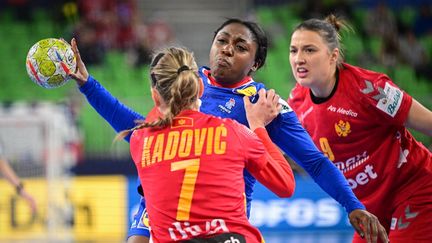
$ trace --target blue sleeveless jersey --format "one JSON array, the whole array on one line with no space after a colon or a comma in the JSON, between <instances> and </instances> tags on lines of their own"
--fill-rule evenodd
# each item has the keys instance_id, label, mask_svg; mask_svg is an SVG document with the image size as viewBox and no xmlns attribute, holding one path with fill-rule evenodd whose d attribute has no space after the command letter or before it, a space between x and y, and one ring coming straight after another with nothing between
<instances>
[{"instance_id":1,"label":"blue sleeveless jersey","mask_svg":"<svg viewBox=\"0 0 432 243\"><path fill-rule=\"evenodd\" d=\"M283 108L281 112L266 128L272 141L286 154L308 172L318 185L345 208L348 213L355 209L365 209L361 203L354 195L343 175L316 147L308 134L301 125L296 116L285 101L280 100ZM205 113L225 118L230 118L248 126L243 100L244 95L250 96L252 103L257 99L256 94L261 88L265 88L264 84L252 81L240 86L236 88L230 88L218 87L211 85L208 77L210 70L206 67L199 68L199 74L203 81L204 85L204 91L201 99L202 103L200 110ZM134 127L135 125L134 121L138 119L144 119L144 117L124 105L109 93L103 86L90 76L88 81L84 85L80 87L80 91L87 97L88 101L95 109L117 132ZM257 181L245 170L244 172L246 200L247 204L247 213L249 217L254 184ZM124 139L129 142L130 135Z\"/></svg>"}]
</instances>

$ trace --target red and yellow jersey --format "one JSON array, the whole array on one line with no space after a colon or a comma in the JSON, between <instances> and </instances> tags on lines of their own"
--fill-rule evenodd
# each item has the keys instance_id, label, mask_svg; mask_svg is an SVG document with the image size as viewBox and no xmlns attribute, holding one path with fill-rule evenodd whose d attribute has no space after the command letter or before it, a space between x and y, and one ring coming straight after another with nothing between
<instances>
[{"instance_id":1,"label":"red and yellow jersey","mask_svg":"<svg viewBox=\"0 0 432 243\"><path fill-rule=\"evenodd\" d=\"M131 155L137 167L146 200L153 242L171 242L229 232L241 234L246 238L247 242L261 242L262 238L258 230L249 223L245 211L244 183L243 172L245 168L252 173L260 171L266 165L267 159L265 148L260 139L251 131L244 126L230 119L222 119L195 111L188 110L183 112L175 118L172 125L166 128L146 128L135 131L131 137Z\"/></svg>"},{"instance_id":2,"label":"red and yellow jersey","mask_svg":"<svg viewBox=\"0 0 432 243\"><path fill-rule=\"evenodd\" d=\"M319 149L343 172L355 194L371 213L379 212L381 207L389 207L388 200L397 203L407 199L415 189L431 183L432 169L431 153L420 143L416 141L410 133L404 126L413 98L397 87L386 75L366 70L346 64L339 71L337 87L332 96L320 103L314 103L311 98L310 89L297 84L293 90L288 101L298 116L302 124L311 136Z\"/></svg>"}]
</instances>

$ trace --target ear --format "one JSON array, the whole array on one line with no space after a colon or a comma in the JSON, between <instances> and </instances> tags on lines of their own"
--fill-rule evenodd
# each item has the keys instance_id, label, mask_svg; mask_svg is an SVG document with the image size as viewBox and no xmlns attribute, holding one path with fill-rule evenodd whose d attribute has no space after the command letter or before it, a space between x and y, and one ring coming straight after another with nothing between
<instances>
[{"instance_id":1,"label":"ear","mask_svg":"<svg viewBox=\"0 0 432 243\"><path fill-rule=\"evenodd\" d=\"M340 53L339 54L339 50L340 49L336 48L332 51L331 56L331 61L336 63L338 60Z\"/></svg>"},{"instance_id":2,"label":"ear","mask_svg":"<svg viewBox=\"0 0 432 243\"><path fill-rule=\"evenodd\" d=\"M251 72L256 72L258 70L259 64L258 62L255 62L253 66L251 68Z\"/></svg>"}]
</instances>

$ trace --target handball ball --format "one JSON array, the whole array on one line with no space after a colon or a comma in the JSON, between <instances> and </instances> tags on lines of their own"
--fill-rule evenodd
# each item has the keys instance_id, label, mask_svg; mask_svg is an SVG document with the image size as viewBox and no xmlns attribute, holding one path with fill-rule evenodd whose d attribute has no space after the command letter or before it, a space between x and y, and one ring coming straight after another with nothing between
<instances>
[{"instance_id":1,"label":"handball ball","mask_svg":"<svg viewBox=\"0 0 432 243\"><path fill-rule=\"evenodd\" d=\"M66 42L62 40L53 38L48 38L39 41L32 46L27 54L26 65L27 72L32 81L42 87L50 89L59 87L68 82L70 78L68 74L75 71L76 65L76 59L70 45Z\"/></svg>"}]
</instances>

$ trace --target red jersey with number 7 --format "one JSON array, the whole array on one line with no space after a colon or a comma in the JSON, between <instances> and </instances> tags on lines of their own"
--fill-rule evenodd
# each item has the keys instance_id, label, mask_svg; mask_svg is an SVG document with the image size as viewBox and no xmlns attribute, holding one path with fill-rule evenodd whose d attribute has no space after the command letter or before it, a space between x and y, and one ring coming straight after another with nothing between
<instances>
[{"instance_id":1,"label":"red jersey with number 7","mask_svg":"<svg viewBox=\"0 0 432 243\"><path fill-rule=\"evenodd\" d=\"M137 168L146 200L150 223L152 238L154 242L172 242L194 238L210 236L228 232L237 233L245 236L247 242L262 242L262 237L258 230L250 224L246 216L245 207L243 169L246 169L253 174L261 170L266 164L266 150L260 139L254 133L244 126L230 119L222 119L195 111L188 110L183 112L175 118L171 126L164 128L147 128L134 131L131 137L131 154Z\"/></svg>"}]
</instances>

